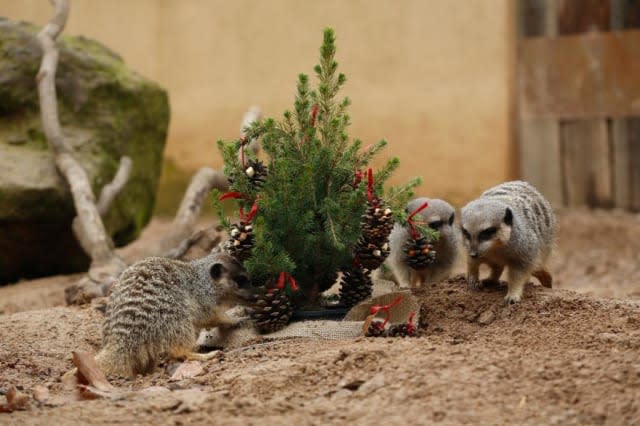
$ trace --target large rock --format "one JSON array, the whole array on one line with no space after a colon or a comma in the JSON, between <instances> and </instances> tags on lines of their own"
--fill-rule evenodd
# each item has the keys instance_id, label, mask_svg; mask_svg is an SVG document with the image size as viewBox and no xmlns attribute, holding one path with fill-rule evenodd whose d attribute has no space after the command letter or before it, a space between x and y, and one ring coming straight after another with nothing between
<instances>
[{"instance_id":1,"label":"large rock","mask_svg":"<svg viewBox=\"0 0 640 426\"><path fill-rule=\"evenodd\" d=\"M66 139L87 171L95 194L114 177L121 155L129 155L133 161L131 179L103 220L116 245L123 245L135 239L151 217L160 173L169 117L168 96L162 88L127 68L120 57L96 42L82 37L61 36L60 55L56 82L60 119ZM88 260L71 233L71 222L75 215L72 199L67 185L56 169L40 124L37 88L35 80L41 57L41 51L35 38L38 28L26 23L16 23L0 17L0 283L12 281L22 277L31 277L82 270L88 266Z\"/></svg>"}]
</instances>

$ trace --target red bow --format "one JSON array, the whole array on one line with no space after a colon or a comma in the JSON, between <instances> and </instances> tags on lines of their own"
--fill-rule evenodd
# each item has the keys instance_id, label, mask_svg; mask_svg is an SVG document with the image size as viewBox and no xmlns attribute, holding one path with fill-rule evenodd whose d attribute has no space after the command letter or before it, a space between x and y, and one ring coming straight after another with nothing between
<instances>
[{"instance_id":1,"label":"red bow","mask_svg":"<svg viewBox=\"0 0 640 426\"><path fill-rule=\"evenodd\" d=\"M289 273L285 272L281 272L278 279L276 286L279 289L284 289L285 287L285 281L288 281L291 290L295 292L299 290L299 288L295 280Z\"/></svg>"},{"instance_id":2,"label":"red bow","mask_svg":"<svg viewBox=\"0 0 640 426\"><path fill-rule=\"evenodd\" d=\"M413 335L415 333L416 329L416 327L413 321L414 321L415 312L411 312L409 315L409 317L407 323L407 331L409 335Z\"/></svg>"},{"instance_id":3,"label":"red bow","mask_svg":"<svg viewBox=\"0 0 640 426\"><path fill-rule=\"evenodd\" d=\"M413 222L413 217L418 213L428 207L428 202L425 202L415 210L408 216L407 221L409 225L411 235L413 239L417 239L419 235L415 227L416 222L414 220ZM417 222L420 223L422 222Z\"/></svg>"},{"instance_id":4,"label":"red bow","mask_svg":"<svg viewBox=\"0 0 640 426\"><path fill-rule=\"evenodd\" d=\"M373 185L374 181L373 177L373 173L371 168L369 168L367 172L368 176L367 191L367 195L369 202L373 202Z\"/></svg>"},{"instance_id":5,"label":"red bow","mask_svg":"<svg viewBox=\"0 0 640 426\"><path fill-rule=\"evenodd\" d=\"M404 296L400 295L390 303L386 305L373 305L370 309L370 314L375 315L381 311L385 313L386 317L381 327L385 327L389 320L390 316L390 309L399 304L402 300Z\"/></svg>"},{"instance_id":6,"label":"red bow","mask_svg":"<svg viewBox=\"0 0 640 426\"><path fill-rule=\"evenodd\" d=\"M240 207L240 217L241 221L246 222L244 223L249 222L254 218L257 213L258 209L258 206L256 202L254 202L251 209L247 215L244 214L244 210Z\"/></svg>"},{"instance_id":7,"label":"red bow","mask_svg":"<svg viewBox=\"0 0 640 426\"><path fill-rule=\"evenodd\" d=\"M315 128L317 116L319 107L318 108L318 104L314 104L312 108L311 115L311 126Z\"/></svg>"}]
</instances>

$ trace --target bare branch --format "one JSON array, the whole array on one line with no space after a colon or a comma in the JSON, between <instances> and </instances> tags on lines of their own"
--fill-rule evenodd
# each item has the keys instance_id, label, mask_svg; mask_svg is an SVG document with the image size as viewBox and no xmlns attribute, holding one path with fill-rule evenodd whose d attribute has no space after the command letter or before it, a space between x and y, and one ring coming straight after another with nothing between
<instances>
[{"instance_id":1,"label":"bare branch","mask_svg":"<svg viewBox=\"0 0 640 426\"><path fill-rule=\"evenodd\" d=\"M112 181L103 187L97 205L98 211L102 217L107 213L115 199L125 186L129 179L132 166L132 160L127 156L123 156L120 161L119 168Z\"/></svg>"},{"instance_id":2,"label":"bare branch","mask_svg":"<svg viewBox=\"0 0 640 426\"><path fill-rule=\"evenodd\" d=\"M256 106L251 106L244 114L241 122L240 131L241 139L246 139L246 128L250 126L253 122L258 120L262 117L262 113L260 108ZM249 150L253 152L254 155L258 155L261 149L260 143L255 138L249 142L248 146ZM242 161L242 157L240 151L238 154L238 158Z\"/></svg>"},{"instance_id":3,"label":"bare branch","mask_svg":"<svg viewBox=\"0 0 640 426\"><path fill-rule=\"evenodd\" d=\"M43 56L37 78L42 123L44 132L54 154L56 166L69 184L79 220L74 230L83 249L88 253L92 260L92 266L117 265L116 269L121 269L125 266L123 261L115 255L112 242L106 232L96 205L89 180L85 171L78 162L74 159L65 143L59 122L55 84L55 77L58 60L58 50L56 44L56 39L65 26L69 10L68 2L64 0L50 0L55 8L55 15L51 20L40 32L37 37L43 52Z\"/></svg>"},{"instance_id":4,"label":"bare branch","mask_svg":"<svg viewBox=\"0 0 640 426\"><path fill-rule=\"evenodd\" d=\"M182 242L188 239L193 233L196 222L200 215L206 197L214 187L225 192L228 188L228 181L225 175L208 167L203 167L197 171L193 177L180 205L179 209L173 222L171 234L162 241L159 248L158 254L169 257L174 256L177 251L180 251Z\"/></svg>"}]
</instances>

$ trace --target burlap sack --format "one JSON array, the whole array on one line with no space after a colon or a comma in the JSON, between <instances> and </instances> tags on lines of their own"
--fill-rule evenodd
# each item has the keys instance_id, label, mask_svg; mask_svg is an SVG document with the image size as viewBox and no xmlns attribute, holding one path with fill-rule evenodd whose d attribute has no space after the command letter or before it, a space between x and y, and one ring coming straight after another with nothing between
<instances>
[{"instance_id":1,"label":"burlap sack","mask_svg":"<svg viewBox=\"0 0 640 426\"><path fill-rule=\"evenodd\" d=\"M401 296L400 302L389 310L389 323L402 323L407 321L410 314L414 312L414 323L419 323L419 305L416 298L408 291L383 291L395 288L384 282L374 285L374 295L382 291L384 293L362 302L351 309L342 321L320 320L312 320L293 322L286 327L276 332L265 334L258 333L248 321L235 328L221 333L218 329L203 331L198 340L198 346L232 349L260 342L294 338L311 338L328 340L347 339L355 338L363 335L363 326L372 306L377 305L387 305ZM384 318L385 314L379 312L378 317ZM237 314L231 311L231 315Z\"/></svg>"}]
</instances>

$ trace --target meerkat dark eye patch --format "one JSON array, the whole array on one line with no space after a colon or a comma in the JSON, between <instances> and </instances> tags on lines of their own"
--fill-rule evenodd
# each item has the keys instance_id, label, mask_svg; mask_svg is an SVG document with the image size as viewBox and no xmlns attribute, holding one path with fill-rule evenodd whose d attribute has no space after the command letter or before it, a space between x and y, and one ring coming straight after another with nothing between
<instances>
[{"instance_id":1,"label":"meerkat dark eye patch","mask_svg":"<svg viewBox=\"0 0 640 426\"><path fill-rule=\"evenodd\" d=\"M469 233L465 228L461 228L462 233L464 237L468 240L472 239L471 238L470 234Z\"/></svg>"},{"instance_id":2,"label":"meerkat dark eye patch","mask_svg":"<svg viewBox=\"0 0 640 426\"><path fill-rule=\"evenodd\" d=\"M215 263L215 264L211 266L210 273L211 277L216 280L221 278L222 274L226 271L225 267L220 263Z\"/></svg>"},{"instance_id":3,"label":"meerkat dark eye patch","mask_svg":"<svg viewBox=\"0 0 640 426\"><path fill-rule=\"evenodd\" d=\"M448 221L448 223L450 226L453 225L455 217L455 213L452 213Z\"/></svg>"},{"instance_id":4,"label":"meerkat dark eye patch","mask_svg":"<svg viewBox=\"0 0 640 426\"><path fill-rule=\"evenodd\" d=\"M242 288L251 286L250 285L250 281L248 277L244 275L238 275L234 277L234 279L238 286Z\"/></svg>"},{"instance_id":5,"label":"meerkat dark eye patch","mask_svg":"<svg viewBox=\"0 0 640 426\"><path fill-rule=\"evenodd\" d=\"M442 226L443 222L441 221L431 221L433 222L429 222L428 225L431 229L436 230L437 230Z\"/></svg>"},{"instance_id":6,"label":"meerkat dark eye patch","mask_svg":"<svg viewBox=\"0 0 640 426\"><path fill-rule=\"evenodd\" d=\"M491 239L497 232L497 228L495 227L491 227L484 230L479 233L478 238L479 240L484 241Z\"/></svg>"}]
</instances>

